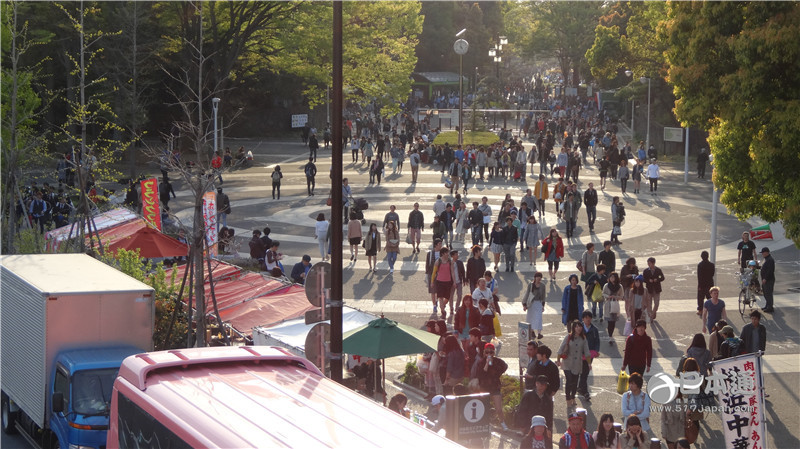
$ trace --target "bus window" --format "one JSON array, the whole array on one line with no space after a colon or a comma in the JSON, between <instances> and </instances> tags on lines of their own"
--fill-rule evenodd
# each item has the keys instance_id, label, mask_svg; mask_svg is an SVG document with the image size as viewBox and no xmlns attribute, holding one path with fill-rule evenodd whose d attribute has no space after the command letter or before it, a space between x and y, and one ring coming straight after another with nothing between
<instances>
[{"instance_id":1,"label":"bus window","mask_svg":"<svg viewBox=\"0 0 800 449\"><path fill-rule=\"evenodd\" d=\"M170 449L192 448L185 442L124 395L118 393L118 428L119 448L124 449L155 448Z\"/></svg>"}]
</instances>

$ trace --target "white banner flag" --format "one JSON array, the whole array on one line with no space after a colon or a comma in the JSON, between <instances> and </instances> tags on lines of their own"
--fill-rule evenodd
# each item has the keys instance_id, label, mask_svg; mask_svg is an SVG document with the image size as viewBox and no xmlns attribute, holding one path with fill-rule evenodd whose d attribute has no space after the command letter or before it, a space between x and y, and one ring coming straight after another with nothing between
<instances>
[{"instance_id":1,"label":"white banner flag","mask_svg":"<svg viewBox=\"0 0 800 449\"><path fill-rule=\"evenodd\" d=\"M748 354L713 362L714 379L725 383L718 391L718 397L725 440L724 447L740 449L766 449L766 438L764 416L764 402L762 386L761 354Z\"/></svg>"}]
</instances>

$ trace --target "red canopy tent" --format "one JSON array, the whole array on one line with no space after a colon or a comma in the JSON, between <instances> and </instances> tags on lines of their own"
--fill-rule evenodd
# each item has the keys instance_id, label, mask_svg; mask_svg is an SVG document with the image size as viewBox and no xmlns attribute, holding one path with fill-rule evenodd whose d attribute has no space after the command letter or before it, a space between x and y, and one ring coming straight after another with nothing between
<instances>
[{"instance_id":1,"label":"red canopy tent","mask_svg":"<svg viewBox=\"0 0 800 449\"><path fill-rule=\"evenodd\" d=\"M150 258L155 258L187 256L189 246L152 228L142 218L137 218L110 228L98 231L99 237L108 251L115 253L120 249L132 250L139 249L141 257Z\"/></svg>"},{"instance_id":2,"label":"red canopy tent","mask_svg":"<svg viewBox=\"0 0 800 449\"><path fill-rule=\"evenodd\" d=\"M239 267L216 260L212 260L214 290L221 319L243 334L251 336L253 327L269 325L302 316L309 310L316 308L307 301L304 287L292 284L254 272L243 271ZM205 285L206 315L214 315L208 274L206 273ZM180 284L187 265L174 268L175 275L174 282ZM173 272L167 271L167 279L171 278Z\"/></svg>"}]
</instances>

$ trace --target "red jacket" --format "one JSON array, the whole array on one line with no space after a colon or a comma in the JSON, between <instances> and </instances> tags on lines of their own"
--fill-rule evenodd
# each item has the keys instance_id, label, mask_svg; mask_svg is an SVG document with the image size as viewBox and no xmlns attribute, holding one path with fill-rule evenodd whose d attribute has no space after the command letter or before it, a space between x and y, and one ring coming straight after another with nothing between
<instances>
[{"instance_id":1,"label":"red jacket","mask_svg":"<svg viewBox=\"0 0 800 449\"><path fill-rule=\"evenodd\" d=\"M222 158L219 156L217 156L212 159L211 164L213 168L218 169L222 167Z\"/></svg>"},{"instance_id":2,"label":"red jacket","mask_svg":"<svg viewBox=\"0 0 800 449\"><path fill-rule=\"evenodd\" d=\"M651 366L652 352L652 338L646 334L640 337L635 330L633 334L627 337L624 353L623 366L628 366L632 364L638 366L645 365L649 368ZM639 373L643 375L645 373Z\"/></svg>"},{"instance_id":3,"label":"red jacket","mask_svg":"<svg viewBox=\"0 0 800 449\"><path fill-rule=\"evenodd\" d=\"M564 252L563 241L560 236L556 240L556 254L558 258L564 258ZM552 242L550 236L549 236L543 240L542 243L544 245L544 249L543 253L545 257L551 252L552 246Z\"/></svg>"}]
</instances>

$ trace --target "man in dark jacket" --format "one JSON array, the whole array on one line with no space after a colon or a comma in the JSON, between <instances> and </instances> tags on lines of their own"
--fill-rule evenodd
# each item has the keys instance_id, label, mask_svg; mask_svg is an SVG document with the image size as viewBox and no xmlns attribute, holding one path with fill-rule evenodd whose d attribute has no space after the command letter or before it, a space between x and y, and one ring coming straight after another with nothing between
<instances>
[{"instance_id":1,"label":"man in dark jacket","mask_svg":"<svg viewBox=\"0 0 800 449\"><path fill-rule=\"evenodd\" d=\"M751 323L744 326L740 334L743 349L741 353L755 353L759 351L764 352L767 338L766 333L766 327L760 323L761 315L759 311L755 310L750 313Z\"/></svg>"},{"instance_id":2,"label":"man in dark jacket","mask_svg":"<svg viewBox=\"0 0 800 449\"><path fill-rule=\"evenodd\" d=\"M651 298L652 303L652 307L650 312L651 316L651 320L655 320L660 301L660 293L662 292L662 288L661 284L665 279L664 275L661 269L655 266L656 259L653 256L647 259L648 268L643 271L643 275L645 286Z\"/></svg>"},{"instance_id":3,"label":"man in dark jacket","mask_svg":"<svg viewBox=\"0 0 800 449\"><path fill-rule=\"evenodd\" d=\"M308 255L303 255L301 262L295 264L291 272L291 278L295 283L299 284L304 285L305 280L307 274L310 269L311 263L310 265L311 257Z\"/></svg>"},{"instance_id":4,"label":"man in dark jacket","mask_svg":"<svg viewBox=\"0 0 800 449\"><path fill-rule=\"evenodd\" d=\"M592 322L592 311L585 310L582 315L584 334L593 357L599 354L600 342L599 332L596 326ZM579 377L578 390L578 394L582 395L587 402L590 402L590 395L588 389L588 376L590 372L590 366L585 358L582 363L582 369Z\"/></svg>"},{"instance_id":5,"label":"man in dark jacket","mask_svg":"<svg viewBox=\"0 0 800 449\"><path fill-rule=\"evenodd\" d=\"M534 389L526 392L520 400L519 408L515 417L515 427L528 430L532 416L539 415L544 417L548 428L552 429L553 425L554 404L552 398L548 393L548 381L546 376L541 375L536 378Z\"/></svg>"},{"instance_id":6,"label":"man in dark jacket","mask_svg":"<svg viewBox=\"0 0 800 449\"><path fill-rule=\"evenodd\" d=\"M542 375L546 377L548 381L548 393L552 398L560 388L561 384L559 370L555 363L550 360L550 356L552 355L552 350L545 345L540 345L537 350L537 356L538 362L534 370L534 377L537 378Z\"/></svg>"},{"instance_id":7,"label":"man in dark jacket","mask_svg":"<svg viewBox=\"0 0 800 449\"><path fill-rule=\"evenodd\" d=\"M501 383L500 378L506 371L508 367L507 363L503 360L495 356L495 346L491 343L487 343L484 348L484 352L485 360L478 366L477 375L480 387L482 392L488 392L493 402L498 421L499 420L503 430L508 430L504 417L502 404Z\"/></svg>"},{"instance_id":8,"label":"man in dark jacket","mask_svg":"<svg viewBox=\"0 0 800 449\"><path fill-rule=\"evenodd\" d=\"M697 301L697 315L702 315L702 310L705 300L710 299L709 289L714 286L715 264L709 261L709 253L706 251L701 251L701 261L697 266L697 278L698 282Z\"/></svg>"},{"instance_id":9,"label":"man in dark jacket","mask_svg":"<svg viewBox=\"0 0 800 449\"><path fill-rule=\"evenodd\" d=\"M594 188L593 183L589 182L588 188L584 193L584 206L585 204L588 219L588 223L590 232L594 231L594 225L596 218L596 207L598 203L598 199L597 192Z\"/></svg>"},{"instance_id":10,"label":"man in dark jacket","mask_svg":"<svg viewBox=\"0 0 800 449\"><path fill-rule=\"evenodd\" d=\"M761 270L762 286L762 290L766 301L766 305L762 312L769 313L774 313L773 302L773 295L775 279L775 263L770 253L770 249L764 246L761 250L762 257L764 258Z\"/></svg>"},{"instance_id":11,"label":"man in dark jacket","mask_svg":"<svg viewBox=\"0 0 800 449\"><path fill-rule=\"evenodd\" d=\"M627 337L625 346L622 370L629 366L629 374L638 373L642 375L650 370L652 358L652 338L646 334L646 324L645 320L641 319L635 323L635 330L633 334Z\"/></svg>"}]
</instances>

